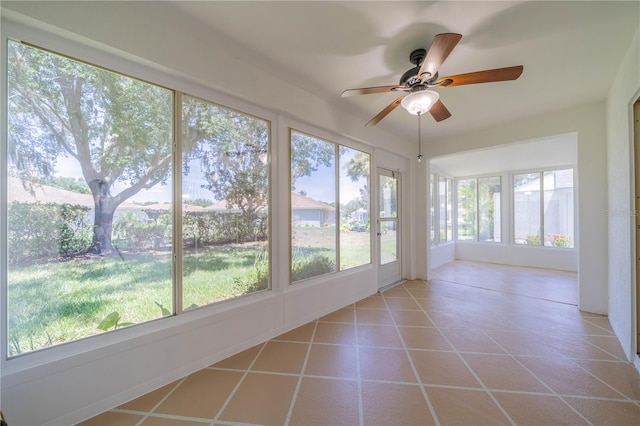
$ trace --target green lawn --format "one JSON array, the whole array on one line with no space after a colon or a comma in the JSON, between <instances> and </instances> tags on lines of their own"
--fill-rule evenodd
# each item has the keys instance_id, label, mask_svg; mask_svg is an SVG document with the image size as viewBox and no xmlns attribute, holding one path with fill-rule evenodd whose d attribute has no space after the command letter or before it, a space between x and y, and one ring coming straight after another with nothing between
<instances>
[{"instance_id":1,"label":"green lawn","mask_svg":"<svg viewBox=\"0 0 640 426\"><path fill-rule=\"evenodd\" d=\"M90 257L26 266L11 266L8 271L9 356L14 355L94 335L103 332L98 327L105 317L116 311L119 316L119 323L140 323L162 317L164 308L172 310L172 258L169 252L124 253L120 256L104 257ZM183 265L183 307L188 308L194 305L201 306L266 288L268 281L267 243L249 243L185 250ZM335 228L304 228L296 231L294 255L318 256L335 261ZM342 232L341 237L341 269L370 263L370 235L365 232Z\"/></svg>"},{"instance_id":2,"label":"green lawn","mask_svg":"<svg viewBox=\"0 0 640 426\"><path fill-rule=\"evenodd\" d=\"M140 323L163 316L161 306L172 310L171 254L167 253L149 254L125 254L121 257L97 257L10 268L8 272L9 342L10 355L30 351L100 333L98 326L107 315L116 311L120 316L120 322ZM258 277L256 270L256 255L261 263L266 261L266 255L254 244L218 247L185 253L184 306L207 304L259 289L254 280Z\"/></svg>"}]
</instances>

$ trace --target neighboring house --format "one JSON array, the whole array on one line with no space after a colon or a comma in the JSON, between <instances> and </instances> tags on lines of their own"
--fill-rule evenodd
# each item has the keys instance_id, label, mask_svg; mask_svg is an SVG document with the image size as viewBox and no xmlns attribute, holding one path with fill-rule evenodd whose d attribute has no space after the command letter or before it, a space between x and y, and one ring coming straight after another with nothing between
<instances>
[{"instance_id":1,"label":"neighboring house","mask_svg":"<svg viewBox=\"0 0 640 426\"><path fill-rule=\"evenodd\" d=\"M291 192L291 204L292 226L310 226L317 227L336 224L335 211L335 207L302 195Z\"/></svg>"},{"instance_id":2,"label":"neighboring house","mask_svg":"<svg viewBox=\"0 0 640 426\"><path fill-rule=\"evenodd\" d=\"M329 225L334 225L336 221L335 216L335 208L329 204L298 194L291 192L292 221L294 226L310 226L317 227ZM221 200L203 209L206 212L220 212L218 213L232 212L236 213L240 211L236 206L229 206L226 200Z\"/></svg>"},{"instance_id":3,"label":"neighboring house","mask_svg":"<svg viewBox=\"0 0 640 426\"><path fill-rule=\"evenodd\" d=\"M360 208L355 211L351 213L351 216L355 221L367 223L369 219L369 213L367 209L363 208Z\"/></svg>"},{"instance_id":4,"label":"neighboring house","mask_svg":"<svg viewBox=\"0 0 640 426\"><path fill-rule=\"evenodd\" d=\"M95 202L92 195L80 193L50 186L31 182L27 182L23 183L21 179L13 177L7 177L7 196L8 203L15 202L48 204L46 203L59 204L67 204L89 208L89 210L85 216L85 220L89 223L93 222ZM141 220L147 220L144 210L150 207L127 202L124 202L119 205L114 215L114 223L125 213L132 212L136 214Z\"/></svg>"}]
</instances>

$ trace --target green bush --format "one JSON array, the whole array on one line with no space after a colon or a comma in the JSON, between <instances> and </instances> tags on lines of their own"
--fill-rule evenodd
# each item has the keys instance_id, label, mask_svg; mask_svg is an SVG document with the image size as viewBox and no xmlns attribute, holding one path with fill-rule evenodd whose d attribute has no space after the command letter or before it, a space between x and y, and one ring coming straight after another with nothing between
<instances>
[{"instance_id":1,"label":"green bush","mask_svg":"<svg viewBox=\"0 0 640 426\"><path fill-rule=\"evenodd\" d=\"M573 242L572 238L568 235L558 234L549 234L548 239L552 246L557 247L573 247Z\"/></svg>"},{"instance_id":2,"label":"green bush","mask_svg":"<svg viewBox=\"0 0 640 426\"><path fill-rule=\"evenodd\" d=\"M527 235L526 238L526 243L529 245L541 245L541 240L539 235Z\"/></svg>"},{"instance_id":3,"label":"green bush","mask_svg":"<svg viewBox=\"0 0 640 426\"><path fill-rule=\"evenodd\" d=\"M23 264L32 264L44 259L56 258L60 256L67 257L84 252L90 247L93 237L93 229L91 225L85 223L85 215L90 209L82 206L66 204L10 202L8 206L8 215L10 219L8 228L8 260L10 265Z\"/></svg>"},{"instance_id":4,"label":"green bush","mask_svg":"<svg viewBox=\"0 0 640 426\"><path fill-rule=\"evenodd\" d=\"M324 256L318 255L302 255L300 256L296 256L292 259L291 280L293 282L332 272L336 271L336 265L334 261Z\"/></svg>"}]
</instances>

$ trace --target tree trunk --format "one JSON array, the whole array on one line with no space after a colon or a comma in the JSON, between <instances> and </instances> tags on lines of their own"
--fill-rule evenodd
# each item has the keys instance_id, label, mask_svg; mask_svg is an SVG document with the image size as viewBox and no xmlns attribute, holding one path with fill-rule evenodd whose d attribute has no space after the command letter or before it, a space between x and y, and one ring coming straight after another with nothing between
<instances>
[{"instance_id":1,"label":"tree trunk","mask_svg":"<svg viewBox=\"0 0 640 426\"><path fill-rule=\"evenodd\" d=\"M94 180L89 185L92 191L95 205L94 228L94 233L92 245L90 251L95 254L108 255L113 252L113 248L111 239L112 235L112 229L114 213L118 205L109 194L109 184L101 180Z\"/></svg>"}]
</instances>

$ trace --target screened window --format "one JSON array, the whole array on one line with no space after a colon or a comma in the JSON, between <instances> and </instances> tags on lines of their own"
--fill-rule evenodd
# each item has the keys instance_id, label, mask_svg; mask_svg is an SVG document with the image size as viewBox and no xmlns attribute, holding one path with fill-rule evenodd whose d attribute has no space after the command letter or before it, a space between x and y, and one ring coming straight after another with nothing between
<instances>
[{"instance_id":1,"label":"screened window","mask_svg":"<svg viewBox=\"0 0 640 426\"><path fill-rule=\"evenodd\" d=\"M552 247L574 247L574 202L573 169L564 169L549 171L514 175L514 243L519 244L534 245Z\"/></svg>"},{"instance_id":2,"label":"screened window","mask_svg":"<svg viewBox=\"0 0 640 426\"><path fill-rule=\"evenodd\" d=\"M172 197L172 91L10 40L8 44L8 78L7 237L8 259L7 280L8 352L11 356L157 318L172 311Z\"/></svg>"},{"instance_id":3,"label":"screened window","mask_svg":"<svg viewBox=\"0 0 640 426\"><path fill-rule=\"evenodd\" d=\"M458 240L493 242L501 242L500 229L501 229L500 204L501 179L498 175L494 177L472 178L458 180L458 221L457 226Z\"/></svg>"},{"instance_id":4,"label":"screened window","mask_svg":"<svg viewBox=\"0 0 640 426\"><path fill-rule=\"evenodd\" d=\"M452 209L453 197L453 180L436 174L431 174L431 184L430 188L431 192L431 215L432 237L432 244L436 244L453 240L453 213Z\"/></svg>"},{"instance_id":5,"label":"screened window","mask_svg":"<svg viewBox=\"0 0 640 426\"><path fill-rule=\"evenodd\" d=\"M183 307L188 308L204 305L265 289L269 287L268 231L269 172L268 159L269 125L267 121L185 95L182 100L182 140L183 144L182 191Z\"/></svg>"},{"instance_id":6,"label":"screened window","mask_svg":"<svg viewBox=\"0 0 640 426\"><path fill-rule=\"evenodd\" d=\"M183 310L269 289L269 122L246 114L11 40L8 44L7 173L7 264L6 277L8 356L12 356L175 314L181 314ZM174 116L180 117L181 134L174 134ZM366 188L358 177L354 184Z\"/></svg>"},{"instance_id":7,"label":"screened window","mask_svg":"<svg viewBox=\"0 0 640 426\"><path fill-rule=\"evenodd\" d=\"M339 178L340 224L339 228L340 254L340 269L342 270L366 264L371 263L369 194L370 157L367 153L340 145L339 150Z\"/></svg>"},{"instance_id":8,"label":"screened window","mask_svg":"<svg viewBox=\"0 0 640 426\"><path fill-rule=\"evenodd\" d=\"M291 129L290 133L291 151L291 281L294 282L332 272L371 263L371 248L369 205L370 156L366 153L317 138Z\"/></svg>"},{"instance_id":9,"label":"screened window","mask_svg":"<svg viewBox=\"0 0 640 426\"><path fill-rule=\"evenodd\" d=\"M435 175L430 173L430 203L429 207L430 211L430 237L431 245L436 245L435 232L436 227L435 220L435 207L436 203L435 202L436 198L435 189Z\"/></svg>"},{"instance_id":10,"label":"screened window","mask_svg":"<svg viewBox=\"0 0 640 426\"><path fill-rule=\"evenodd\" d=\"M501 180L499 176L495 177L478 178L478 222L479 226L478 241L497 242L501 241L500 201L501 187Z\"/></svg>"},{"instance_id":11,"label":"screened window","mask_svg":"<svg viewBox=\"0 0 640 426\"><path fill-rule=\"evenodd\" d=\"M476 179L462 179L457 181L457 240L476 240L477 230L477 202Z\"/></svg>"}]
</instances>

